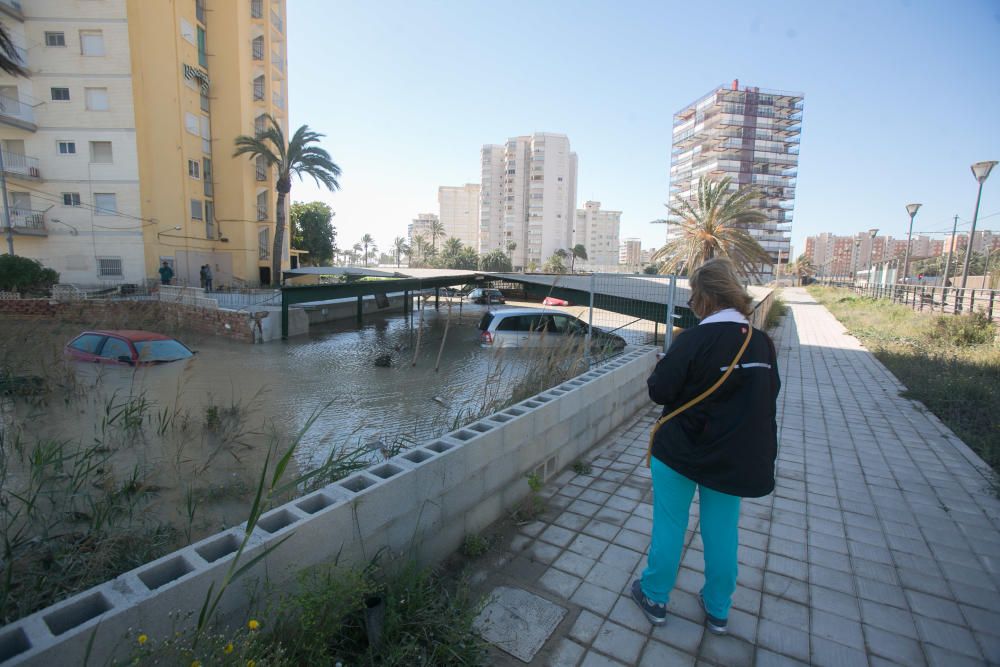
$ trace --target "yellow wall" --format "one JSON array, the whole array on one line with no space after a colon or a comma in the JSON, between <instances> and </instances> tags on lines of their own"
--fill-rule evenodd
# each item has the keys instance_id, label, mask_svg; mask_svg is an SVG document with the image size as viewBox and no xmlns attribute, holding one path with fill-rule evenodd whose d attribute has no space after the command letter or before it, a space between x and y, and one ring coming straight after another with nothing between
<instances>
[{"instance_id":1,"label":"yellow wall","mask_svg":"<svg viewBox=\"0 0 1000 667\"><path fill-rule=\"evenodd\" d=\"M194 0L128 0L128 21L133 80L142 216L156 221L145 228L144 240L147 272L155 277L162 256L174 258L177 278L197 285L199 268L204 263L212 264L215 286L259 282L259 267L271 265L258 257L258 230L267 227L273 240L275 193L272 173L265 182L256 180L254 165L244 156L232 158L235 136L254 133L254 117L267 111L287 123L287 85L272 62L271 54L276 52L283 63L286 59L284 35L271 21L273 11L284 25L284 4L275 0L263 0L263 19L251 19L250 2L227 0L206 0L205 25L196 21ZM186 130L186 113L202 118L199 82L184 77L184 65L206 71L209 79L211 155L203 153L202 138ZM204 157L212 158L214 200L205 195L204 181L188 177L188 159L201 162ZM191 220L190 199L215 202L214 238L206 238L205 220ZM207 68L199 65L198 47L182 37L182 21L193 27L196 43L199 24L206 29ZM257 193L269 189L268 221L257 221ZM259 34L265 37L264 61L252 60L252 39ZM264 101L253 101L253 79L263 73L266 78ZM286 109L277 109L272 98L276 89L285 100ZM288 266L287 252L282 266Z\"/></svg>"}]
</instances>

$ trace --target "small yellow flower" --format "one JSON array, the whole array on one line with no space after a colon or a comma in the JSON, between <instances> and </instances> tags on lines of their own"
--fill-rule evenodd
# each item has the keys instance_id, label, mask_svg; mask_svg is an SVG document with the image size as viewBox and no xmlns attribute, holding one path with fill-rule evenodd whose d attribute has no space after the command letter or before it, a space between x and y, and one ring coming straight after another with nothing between
<instances>
[{"instance_id":1,"label":"small yellow flower","mask_svg":"<svg viewBox=\"0 0 1000 667\"><path fill-rule=\"evenodd\" d=\"M229 654L233 652L234 648L233 642L229 642L224 648L223 650L225 654Z\"/></svg>"},{"instance_id":2,"label":"small yellow flower","mask_svg":"<svg viewBox=\"0 0 1000 667\"><path fill-rule=\"evenodd\" d=\"M260 625L260 624L257 620L253 619L252 619L248 622L248 626L251 631L255 631L259 629Z\"/></svg>"},{"instance_id":3,"label":"small yellow flower","mask_svg":"<svg viewBox=\"0 0 1000 667\"><path fill-rule=\"evenodd\" d=\"M256 663L255 660L251 659L247 661L247 667L256 667Z\"/></svg>"},{"instance_id":4,"label":"small yellow flower","mask_svg":"<svg viewBox=\"0 0 1000 667\"><path fill-rule=\"evenodd\" d=\"M190 667L202 667L202 665L201 661L196 659L197 660L193 660Z\"/></svg>"},{"instance_id":5,"label":"small yellow flower","mask_svg":"<svg viewBox=\"0 0 1000 667\"><path fill-rule=\"evenodd\" d=\"M148 640L148 636L145 634L140 634L137 639L138 643L140 646L145 644Z\"/></svg>"}]
</instances>

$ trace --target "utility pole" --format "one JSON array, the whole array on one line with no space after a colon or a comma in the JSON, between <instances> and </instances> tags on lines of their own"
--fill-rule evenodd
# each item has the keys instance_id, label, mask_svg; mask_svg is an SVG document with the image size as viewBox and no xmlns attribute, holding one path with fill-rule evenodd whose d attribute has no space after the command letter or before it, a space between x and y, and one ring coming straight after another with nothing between
<instances>
[{"instance_id":1,"label":"utility pole","mask_svg":"<svg viewBox=\"0 0 1000 667\"><path fill-rule=\"evenodd\" d=\"M0 190L2 190L3 204L4 224L9 255L14 256L13 235L9 207L7 186L5 168L3 161L3 149L0 149Z\"/></svg>"},{"instance_id":2,"label":"utility pole","mask_svg":"<svg viewBox=\"0 0 1000 667\"><path fill-rule=\"evenodd\" d=\"M947 288L948 276L952 255L952 253L957 242L956 234L958 217L957 213L954 217L952 234L946 259L946 263L944 269L943 287Z\"/></svg>"}]
</instances>

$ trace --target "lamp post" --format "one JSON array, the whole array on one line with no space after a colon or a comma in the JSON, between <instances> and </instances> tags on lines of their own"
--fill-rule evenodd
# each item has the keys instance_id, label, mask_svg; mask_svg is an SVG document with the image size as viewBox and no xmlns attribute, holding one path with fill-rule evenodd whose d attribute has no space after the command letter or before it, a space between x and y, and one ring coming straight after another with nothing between
<instances>
[{"instance_id":1,"label":"lamp post","mask_svg":"<svg viewBox=\"0 0 1000 667\"><path fill-rule=\"evenodd\" d=\"M852 283L856 283L858 279L857 275L858 271L858 262L860 251L860 246L861 242L860 238L855 238L854 243L854 251L852 257Z\"/></svg>"},{"instance_id":2,"label":"lamp post","mask_svg":"<svg viewBox=\"0 0 1000 667\"><path fill-rule=\"evenodd\" d=\"M966 287L976 226L980 204L983 185L997 161L983 161L971 165L971 169L979 185L971 232L967 248L963 271L962 283L961 287L964 289Z\"/></svg>"},{"instance_id":3,"label":"lamp post","mask_svg":"<svg viewBox=\"0 0 1000 667\"><path fill-rule=\"evenodd\" d=\"M910 249L912 241L912 229L914 217L921 206L922 205L918 203L907 204L906 209L910 217L907 245L904 258L904 263L903 282L905 283L908 279L909 272L908 271L909 265Z\"/></svg>"},{"instance_id":4,"label":"lamp post","mask_svg":"<svg viewBox=\"0 0 1000 667\"><path fill-rule=\"evenodd\" d=\"M874 242L878 232L878 228L873 228L869 230L870 245L869 262L869 270L868 275L869 283L871 283L873 278L874 252L875 247Z\"/></svg>"}]
</instances>

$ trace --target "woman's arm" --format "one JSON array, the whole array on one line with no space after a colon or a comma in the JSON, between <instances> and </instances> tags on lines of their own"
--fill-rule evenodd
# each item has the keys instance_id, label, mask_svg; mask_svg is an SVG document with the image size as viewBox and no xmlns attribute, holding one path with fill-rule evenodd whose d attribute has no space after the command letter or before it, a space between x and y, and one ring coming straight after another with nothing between
<instances>
[{"instance_id":1,"label":"woman's arm","mask_svg":"<svg viewBox=\"0 0 1000 667\"><path fill-rule=\"evenodd\" d=\"M689 342L692 337L685 332L680 334L666 354L657 364L647 381L650 399L659 405L666 405L676 400L685 384L691 359L691 346Z\"/></svg>"}]
</instances>

